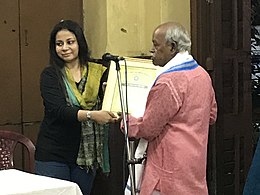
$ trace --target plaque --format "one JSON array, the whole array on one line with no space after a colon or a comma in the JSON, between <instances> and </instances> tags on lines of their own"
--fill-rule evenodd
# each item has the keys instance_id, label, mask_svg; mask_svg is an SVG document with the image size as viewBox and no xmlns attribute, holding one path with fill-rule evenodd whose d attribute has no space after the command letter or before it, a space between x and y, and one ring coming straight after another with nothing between
<instances>
[{"instance_id":1,"label":"plaque","mask_svg":"<svg viewBox=\"0 0 260 195\"><path fill-rule=\"evenodd\" d=\"M122 112L121 103L124 103L125 111L136 117L142 116L145 109L146 101L149 91L155 80L157 75L157 72L161 67L153 65L151 60L134 58L125 58L125 61L119 61L120 72L116 71L116 63L113 61L111 61L105 93L103 103L102 109L104 110L111 111L115 113ZM118 79L118 73L121 78L122 85L123 102L121 102L119 90Z\"/></svg>"}]
</instances>

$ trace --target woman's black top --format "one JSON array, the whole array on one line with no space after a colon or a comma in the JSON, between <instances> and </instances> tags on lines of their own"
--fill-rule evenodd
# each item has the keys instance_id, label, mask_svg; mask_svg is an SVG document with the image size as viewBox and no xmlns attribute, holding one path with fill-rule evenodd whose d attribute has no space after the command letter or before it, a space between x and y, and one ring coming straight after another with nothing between
<instances>
[{"instance_id":1,"label":"woman's black top","mask_svg":"<svg viewBox=\"0 0 260 195\"><path fill-rule=\"evenodd\" d=\"M43 99L44 108L44 117L42 122L40 128L36 145L35 159L41 161L52 161L66 163L75 163L77 158L79 147L81 132L81 123L77 119L77 113L80 108L76 107L69 106L66 101L65 88L61 77L61 73L52 66L50 66L45 68L41 74L40 85L41 95Z\"/></svg>"}]
</instances>

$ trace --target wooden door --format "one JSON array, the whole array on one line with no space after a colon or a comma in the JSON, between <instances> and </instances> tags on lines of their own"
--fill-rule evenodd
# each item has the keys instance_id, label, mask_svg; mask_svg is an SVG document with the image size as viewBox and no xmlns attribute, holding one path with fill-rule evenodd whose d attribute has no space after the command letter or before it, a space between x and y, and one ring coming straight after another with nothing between
<instances>
[{"instance_id":1,"label":"wooden door","mask_svg":"<svg viewBox=\"0 0 260 195\"><path fill-rule=\"evenodd\" d=\"M191 27L193 46L192 50L195 57L197 58L201 65L205 67L212 76L217 98L219 112L218 113L218 119L216 124L210 131L209 143L208 174L208 183L210 194L222 194L233 195L242 194L244 183L250 166L252 155L252 127L251 123L252 119L251 110L251 84L250 43L250 0L232 0L228 1L222 0L218 1L210 0L201 0L197 1L191 1L192 19L192 27Z\"/></svg>"},{"instance_id":2,"label":"wooden door","mask_svg":"<svg viewBox=\"0 0 260 195\"><path fill-rule=\"evenodd\" d=\"M20 67L19 42L19 17L18 0L0 0L0 40L1 46L0 59L0 69L1 67L0 76L0 90L1 88L0 97L0 126L9 125L16 125L21 123L21 98Z\"/></svg>"}]
</instances>

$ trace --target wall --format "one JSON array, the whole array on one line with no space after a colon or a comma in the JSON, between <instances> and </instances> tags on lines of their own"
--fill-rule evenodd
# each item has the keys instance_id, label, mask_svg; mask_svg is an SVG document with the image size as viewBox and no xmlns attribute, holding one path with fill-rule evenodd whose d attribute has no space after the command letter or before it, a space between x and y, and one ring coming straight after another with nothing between
<instances>
[{"instance_id":1,"label":"wall","mask_svg":"<svg viewBox=\"0 0 260 195\"><path fill-rule=\"evenodd\" d=\"M182 23L190 32L190 0L184 0L180 1L176 0L153 0L153 3L149 0L137 0L133 1L123 0L99 0L101 1L84 0L83 2L84 22L85 32L90 48L91 48L93 57L99 58L106 52L122 56L132 56L149 55L149 51L152 45L151 40L152 33L155 27L161 23L168 21L176 21Z\"/></svg>"}]
</instances>

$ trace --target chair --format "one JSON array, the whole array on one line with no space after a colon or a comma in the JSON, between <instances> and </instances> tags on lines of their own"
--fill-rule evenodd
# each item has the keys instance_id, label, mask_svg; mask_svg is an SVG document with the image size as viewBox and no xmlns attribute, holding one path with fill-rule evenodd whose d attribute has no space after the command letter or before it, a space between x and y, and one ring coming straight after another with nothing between
<instances>
[{"instance_id":1,"label":"chair","mask_svg":"<svg viewBox=\"0 0 260 195\"><path fill-rule=\"evenodd\" d=\"M28 153L29 161L27 161L29 165L29 172L34 172L34 160L35 146L31 140L27 137L17 132L9 130L0 130L0 170L14 168L14 152L17 145L18 144L20 144L26 148Z\"/></svg>"}]
</instances>

